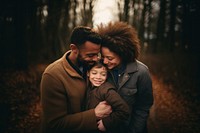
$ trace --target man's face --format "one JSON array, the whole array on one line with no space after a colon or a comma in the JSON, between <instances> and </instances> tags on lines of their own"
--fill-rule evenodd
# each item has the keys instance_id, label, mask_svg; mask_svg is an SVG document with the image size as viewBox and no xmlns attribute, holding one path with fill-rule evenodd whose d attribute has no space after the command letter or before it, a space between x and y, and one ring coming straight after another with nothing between
<instances>
[{"instance_id":1,"label":"man's face","mask_svg":"<svg viewBox=\"0 0 200 133\"><path fill-rule=\"evenodd\" d=\"M83 46L82 46L79 48L78 61L82 63L84 65L92 65L98 60L98 56L100 52L100 45L98 45L89 41L86 41Z\"/></svg>"}]
</instances>

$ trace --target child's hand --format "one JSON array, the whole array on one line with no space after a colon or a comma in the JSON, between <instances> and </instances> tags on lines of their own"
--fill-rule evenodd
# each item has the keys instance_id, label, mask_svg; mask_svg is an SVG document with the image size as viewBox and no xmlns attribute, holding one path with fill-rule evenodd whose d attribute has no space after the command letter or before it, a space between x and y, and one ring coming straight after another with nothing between
<instances>
[{"instance_id":1,"label":"child's hand","mask_svg":"<svg viewBox=\"0 0 200 133\"><path fill-rule=\"evenodd\" d=\"M106 129L103 124L102 120L100 120L97 122L98 128L100 131L106 131Z\"/></svg>"}]
</instances>

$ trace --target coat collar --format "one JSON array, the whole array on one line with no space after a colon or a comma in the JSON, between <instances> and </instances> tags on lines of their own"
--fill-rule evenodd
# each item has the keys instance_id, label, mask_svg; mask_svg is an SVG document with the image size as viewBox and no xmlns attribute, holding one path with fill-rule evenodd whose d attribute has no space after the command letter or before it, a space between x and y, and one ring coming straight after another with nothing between
<instances>
[{"instance_id":1,"label":"coat collar","mask_svg":"<svg viewBox=\"0 0 200 133\"><path fill-rule=\"evenodd\" d=\"M119 83L118 89L119 91L126 82L127 82L130 77L130 75L128 74L133 73L137 71L138 71L138 67L137 60L128 64L127 65L124 73L122 78L121 79Z\"/></svg>"},{"instance_id":2,"label":"coat collar","mask_svg":"<svg viewBox=\"0 0 200 133\"><path fill-rule=\"evenodd\" d=\"M138 71L138 63L139 61L137 59L136 61L132 62L128 64L127 63L126 69L127 74L128 73L132 73Z\"/></svg>"},{"instance_id":3,"label":"coat collar","mask_svg":"<svg viewBox=\"0 0 200 133\"><path fill-rule=\"evenodd\" d=\"M73 77L83 78L82 79L84 78L70 65L71 64L67 61L66 56L68 56L71 52L71 50L68 51L64 54L62 58L61 57L63 67L68 74Z\"/></svg>"}]
</instances>

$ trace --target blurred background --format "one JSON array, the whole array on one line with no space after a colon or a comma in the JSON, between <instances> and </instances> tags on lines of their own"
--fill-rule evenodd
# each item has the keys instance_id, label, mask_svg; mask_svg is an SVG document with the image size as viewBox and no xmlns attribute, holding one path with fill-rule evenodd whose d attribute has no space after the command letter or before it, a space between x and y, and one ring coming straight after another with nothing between
<instances>
[{"instance_id":1,"label":"blurred background","mask_svg":"<svg viewBox=\"0 0 200 133\"><path fill-rule=\"evenodd\" d=\"M1 0L0 9L0 110L0 132L5 133L17 132L21 133L39 133L41 107L40 109L40 90L39 86L42 73L48 64L61 57L68 49L70 33L75 26L82 25L94 28L101 23L105 24L111 21L124 21L136 28L141 42L141 54L139 59L148 66L153 80L154 104L150 111L150 116L148 121L149 133L196 133L200 132L200 73L200 45L199 41L200 21L200 0L58 0Z\"/></svg>"}]
</instances>

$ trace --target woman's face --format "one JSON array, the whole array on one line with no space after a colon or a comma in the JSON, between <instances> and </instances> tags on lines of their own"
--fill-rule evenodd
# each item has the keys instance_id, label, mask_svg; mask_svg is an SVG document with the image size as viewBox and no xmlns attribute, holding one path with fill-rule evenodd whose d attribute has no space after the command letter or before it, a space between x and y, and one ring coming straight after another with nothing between
<instances>
[{"instance_id":1,"label":"woman's face","mask_svg":"<svg viewBox=\"0 0 200 133\"><path fill-rule=\"evenodd\" d=\"M101 51L102 50L103 61L105 65L106 64L109 70L110 68L110 70L120 65L121 63L121 59L118 55L111 51L106 47L102 47Z\"/></svg>"}]
</instances>

